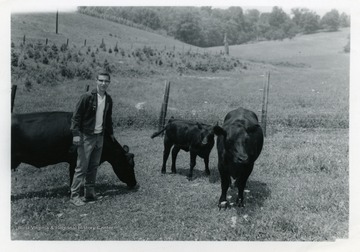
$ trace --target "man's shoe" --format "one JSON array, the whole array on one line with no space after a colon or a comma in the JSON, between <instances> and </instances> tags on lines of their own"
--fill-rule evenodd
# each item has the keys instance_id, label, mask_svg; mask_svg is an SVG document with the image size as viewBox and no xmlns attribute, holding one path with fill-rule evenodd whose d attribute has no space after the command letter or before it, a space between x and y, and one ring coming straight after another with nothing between
<instances>
[{"instance_id":1,"label":"man's shoe","mask_svg":"<svg viewBox=\"0 0 360 252\"><path fill-rule=\"evenodd\" d=\"M94 202L103 198L103 196L93 196L91 197L86 197L84 198L84 202Z\"/></svg>"},{"instance_id":2,"label":"man's shoe","mask_svg":"<svg viewBox=\"0 0 360 252\"><path fill-rule=\"evenodd\" d=\"M76 206L81 206L85 205L85 202L78 197L75 197L70 199L70 203L71 203Z\"/></svg>"}]
</instances>

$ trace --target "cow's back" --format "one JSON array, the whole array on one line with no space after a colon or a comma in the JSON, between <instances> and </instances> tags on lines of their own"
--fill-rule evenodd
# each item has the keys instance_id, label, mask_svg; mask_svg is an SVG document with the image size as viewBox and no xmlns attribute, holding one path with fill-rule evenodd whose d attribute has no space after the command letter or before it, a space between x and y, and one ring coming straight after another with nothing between
<instances>
[{"instance_id":1,"label":"cow's back","mask_svg":"<svg viewBox=\"0 0 360 252\"><path fill-rule=\"evenodd\" d=\"M244 126L252 126L258 124L258 119L257 115L253 112L249 110L243 108L239 108L229 112L226 116L224 120L224 124L229 124L233 123L237 120L242 120L246 122L244 123L248 124Z\"/></svg>"},{"instance_id":2,"label":"cow's back","mask_svg":"<svg viewBox=\"0 0 360 252\"><path fill-rule=\"evenodd\" d=\"M177 145L184 146L188 146L194 141L196 136L200 134L200 132L196 123L184 120L173 120L168 126L166 130L166 137L172 142Z\"/></svg>"},{"instance_id":3,"label":"cow's back","mask_svg":"<svg viewBox=\"0 0 360 252\"><path fill-rule=\"evenodd\" d=\"M72 113L66 112L38 112L40 113L12 114L11 131L11 138L12 164L13 168L22 162L30 164L39 167L60 162L66 162L69 154L69 149L72 143L72 135L70 129L70 125Z\"/></svg>"}]
</instances>

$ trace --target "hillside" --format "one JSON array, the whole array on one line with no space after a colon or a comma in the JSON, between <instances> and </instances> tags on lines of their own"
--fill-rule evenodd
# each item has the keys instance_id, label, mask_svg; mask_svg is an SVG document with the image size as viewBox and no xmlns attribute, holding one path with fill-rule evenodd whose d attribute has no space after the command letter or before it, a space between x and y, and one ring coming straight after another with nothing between
<instances>
[{"instance_id":1,"label":"hillside","mask_svg":"<svg viewBox=\"0 0 360 252\"><path fill-rule=\"evenodd\" d=\"M260 61L274 63L287 62L300 65L302 64L314 67L328 67L327 64L333 64L338 65L337 61L331 58L335 56L340 57L348 57L348 55L344 53L344 48L350 37L350 29L344 28L336 32L324 32L307 35L296 36L292 39L286 39L282 41L263 41L261 42L230 46L230 54L236 57L240 57L247 60ZM215 52L222 49L222 47L214 47L210 49ZM326 65L322 62L318 62L318 60L327 61Z\"/></svg>"},{"instance_id":2,"label":"hillside","mask_svg":"<svg viewBox=\"0 0 360 252\"><path fill-rule=\"evenodd\" d=\"M218 53L211 55L204 50L177 41L173 39L111 22L77 13L60 13L59 22L59 34L55 33L55 14L33 14L18 14L12 16L11 25L12 57L11 61L12 67L12 80L13 84L25 85L27 89L33 88L34 84L53 85L68 80L82 80L93 79L96 72L100 69L105 69L114 75L127 76L147 76L155 74L162 74L169 72L182 74L188 71L204 71L215 72L219 70L232 70L237 67L244 67L241 61L233 58L224 57Z\"/></svg>"},{"instance_id":3,"label":"hillside","mask_svg":"<svg viewBox=\"0 0 360 252\"><path fill-rule=\"evenodd\" d=\"M25 34L27 41L36 42L40 40L44 41L47 37L50 43L66 43L68 38L70 45L83 46L86 38L86 45L91 46L100 45L103 38L106 44L113 46L117 43L122 47L129 49L132 45L134 48L148 46L160 49L167 47L177 47L180 51L183 47L189 47L189 45L170 38L116 23L74 12L75 13L59 13L59 25L58 34L55 33L56 13L41 13L13 14L11 18L11 38L14 43L21 43Z\"/></svg>"}]
</instances>

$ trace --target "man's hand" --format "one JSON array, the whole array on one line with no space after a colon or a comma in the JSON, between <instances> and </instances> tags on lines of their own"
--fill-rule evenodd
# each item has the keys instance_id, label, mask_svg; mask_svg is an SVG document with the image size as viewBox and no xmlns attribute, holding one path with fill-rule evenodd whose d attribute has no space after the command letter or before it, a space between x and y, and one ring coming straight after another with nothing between
<instances>
[{"instance_id":1,"label":"man's hand","mask_svg":"<svg viewBox=\"0 0 360 252\"><path fill-rule=\"evenodd\" d=\"M73 144L78 146L79 144L80 146L80 136L74 136L73 139Z\"/></svg>"}]
</instances>

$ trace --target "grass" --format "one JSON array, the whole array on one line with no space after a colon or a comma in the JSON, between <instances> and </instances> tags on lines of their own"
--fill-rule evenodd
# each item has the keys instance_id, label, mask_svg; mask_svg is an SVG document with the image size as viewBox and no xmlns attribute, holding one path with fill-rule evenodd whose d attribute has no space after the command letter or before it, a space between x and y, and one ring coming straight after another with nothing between
<instances>
[{"instance_id":1,"label":"grass","mask_svg":"<svg viewBox=\"0 0 360 252\"><path fill-rule=\"evenodd\" d=\"M334 33L322 33L297 37L292 40L268 42L232 47L230 52L241 57L242 62L247 62L247 69L239 67L230 72L180 74L162 69L160 74L135 78L121 74L113 76L110 90L114 103L115 136L123 144L127 144L135 155L136 176L141 186L137 191L128 191L122 183L117 180L108 164L103 164L98 173L98 192L105 197L101 201L77 209L68 203L68 172L64 163L39 169L23 164L11 176L11 235L13 240L111 240L262 241L331 241L342 238L348 238L349 216L349 165L348 161L349 87L349 54L341 52L346 43L348 29ZM260 116L264 75L267 70L271 72L267 135L263 150L250 177L246 190L246 207L219 211L216 204L220 195L220 180L217 168L217 155L215 147L210 156L210 177L205 177L203 160L198 159L194 172L194 181L185 179L189 169L189 153L180 152L177 161L178 175L160 174L162 158L162 138L150 140L150 135L156 130L166 79L171 82L168 116L196 120L212 124L217 122L221 124L224 117L231 109L241 106L251 109ZM72 111L79 96L89 83L92 88L96 84L90 80L78 81L69 81L53 86L37 85L30 91L19 87L14 112L19 113L34 111L63 110ZM231 202L236 198L236 189L230 189ZM15 38L22 38L17 27L12 34ZM137 110L134 105L144 102L144 109ZM29 25L33 22L29 15L25 21ZM38 27L44 24L38 20Z\"/></svg>"},{"instance_id":2,"label":"grass","mask_svg":"<svg viewBox=\"0 0 360 252\"><path fill-rule=\"evenodd\" d=\"M138 191L128 191L123 184L116 179L108 164L103 165L98 174L98 193L106 197L95 204L89 204L82 208L75 208L68 203L67 168L62 164L40 170L32 167L24 167L12 175L12 239L89 240L183 240L187 241L202 240L260 240L317 241L330 240L347 237L348 213L348 202L347 198L348 178L343 175L348 173L348 163L346 151L338 154L336 150L347 144L346 129L334 136L332 131L318 130L308 133L287 131L276 134L266 139L264 151L257 163L248 183L245 208L232 208L225 211L218 211L217 202L220 192L220 178L216 167L217 159L215 149L211 154L210 167L211 173L210 177L204 176L204 163L199 159L195 168L193 181L187 181L189 154L180 151L178 161L178 175L169 174L170 164L168 160L168 174L161 175L160 170L162 155L162 139L150 140L151 130L129 130L117 131L116 137L130 146L135 154L136 174L140 187ZM237 190L231 189L229 194L234 202ZM54 227L50 232L45 228ZM33 228L31 232L25 228ZM315 156L309 154L316 152Z\"/></svg>"}]
</instances>

